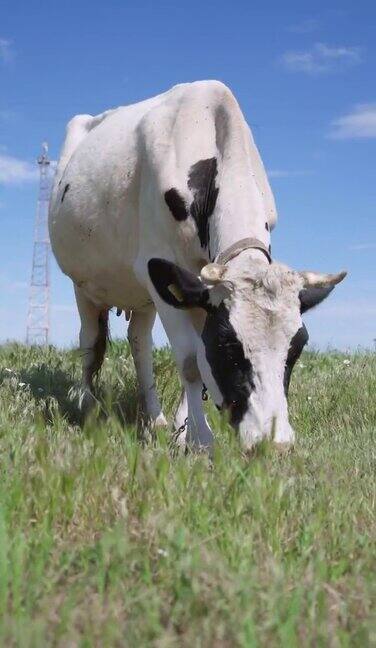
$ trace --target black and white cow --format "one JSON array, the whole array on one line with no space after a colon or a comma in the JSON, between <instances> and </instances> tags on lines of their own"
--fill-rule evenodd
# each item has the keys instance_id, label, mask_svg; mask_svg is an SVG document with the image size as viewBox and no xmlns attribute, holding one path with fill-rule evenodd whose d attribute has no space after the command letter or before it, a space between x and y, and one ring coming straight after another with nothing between
<instances>
[{"instance_id":1,"label":"black and white cow","mask_svg":"<svg viewBox=\"0 0 376 648\"><path fill-rule=\"evenodd\" d=\"M158 311L175 355L184 389L174 426L178 430L187 418L185 441L192 446L211 447L213 438L204 414L201 396L204 382L216 405L227 410L245 448L272 434L276 443L292 443L295 435L289 423L286 397L292 369L308 338L301 314L324 299L346 273L330 275L294 271L270 259L270 231L276 223L275 205L269 184L249 127L231 91L217 80L183 84L145 102L108 111L99 116L79 115L69 122L52 197L49 222L52 247L61 269L73 280L81 323L80 343L83 353L83 400L92 399L92 380L104 357L108 311L113 306L130 313L129 338L146 415L156 425L167 424L153 383L151 330Z\"/></svg>"}]
</instances>

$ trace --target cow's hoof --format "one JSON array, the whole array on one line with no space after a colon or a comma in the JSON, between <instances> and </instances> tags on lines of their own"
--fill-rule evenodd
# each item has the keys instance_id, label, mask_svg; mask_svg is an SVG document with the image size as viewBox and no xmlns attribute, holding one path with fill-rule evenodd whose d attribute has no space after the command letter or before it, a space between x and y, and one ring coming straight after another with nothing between
<instances>
[{"instance_id":1,"label":"cow's hoof","mask_svg":"<svg viewBox=\"0 0 376 648\"><path fill-rule=\"evenodd\" d=\"M183 431L175 430L172 435L173 442L176 447L184 451L186 447L186 431Z\"/></svg>"},{"instance_id":2,"label":"cow's hoof","mask_svg":"<svg viewBox=\"0 0 376 648\"><path fill-rule=\"evenodd\" d=\"M274 442L274 447L278 454L282 455L286 455L292 452L294 448L294 443L292 442Z\"/></svg>"},{"instance_id":3,"label":"cow's hoof","mask_svg":"<svg viewBox=\"0 0 376 648\"><path fill-rule=\"evenodd\" d=\"M81 391L79 397L79 408L84 421L86 420L95 408L98 402L93 393L90 390L86 389Z\"/></svg>"},{"instance_id":4,"label":"cow's hoof","mask_svg":"<svg viewBox=\"0 0 376 648\"><path fill-rule=\"evenodd\" d=\"M169 424L168 423L163 413L161 412L157 417L157 418L151 421L151 426L154 428L162 428L167 426Z\"/></svg>"},{"instance_id":5,"label":"cow's hoof","mask_svg":"<svg viewBox=\"0 0 376 648\"><path fill-rule=\"evenodd\" d=\"M211 462L213 459L213 445L188 444L185 444L185 454L186 456L190 454L196 456L201 455L199 456L207 457Z\"/></svg>"},{"instance_id":6,"label":"cow's hoof","mask_svg":"<svg viewBox=\"0 0 376 648\"><path fill-rule=\"evenodd\" d=\"M156 418L152 418L149 414L141 413L139 418L138 423L139 430L143 433L147 435L151 434L157 430L167 426L168 424L164 415L161 412Z\"/></svg>"},{"instance_id":7,"label":"cow's hoof","mask_svg":"<svg viewBox=\"0 0 376 648\"><path fill-rule=\"evenodd\" d=\"M241 453L244 458L244 459L249 460L253 459L255 457L256 453L256 445L252 445L250 446L241 448Z\"/></svg>"}]
</instances>

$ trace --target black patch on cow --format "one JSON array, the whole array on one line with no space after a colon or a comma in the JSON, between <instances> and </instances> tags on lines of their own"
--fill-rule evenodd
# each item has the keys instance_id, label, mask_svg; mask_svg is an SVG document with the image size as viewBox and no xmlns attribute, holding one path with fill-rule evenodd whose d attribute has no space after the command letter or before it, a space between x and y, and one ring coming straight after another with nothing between
<instances>
[{"instance_id":1,"label":"black patch on cow","mask_svg":"<svg viewBox=\"0 0 376 648\"><path fill-rule=\"evenodd\" d=\"M290 345L288 353L285 367L284 378L284 389L286 397L288 396L288 392L289 388L292 371L296 362L300 356L304 347L308 341L309 337L308 332L304 324L297 332L292 339Z\"/></svg>"},{"instance_id":2,"label":"black patch on cow","mask_svg":"<svg viewBox=\"0 0 376 648\"><path fill-rule=\"evenodd\" d=\"M218 196L219 190L215 183L217 172L217 159L214 157L209 159L201 160L194 164L190 169L188 177L188 187L193 193L194 199L190 207L190 213L195 221L201 246L205 249L209 247L209 220L214 210Z\"/></svg>"},{"instance_id":3,"label":"black patch on cow","mask_svg":"<svg viewBox=\"0 0 376 648\"><path fill-rule=\"evenodd\" d=\"M321 288L313 287L303 288L299 293L300 304L300 308L301 314L316 306L320 303L331 293L335 286L329 286L331 287Z\"/></svg>"},{"instance_id":4,"label":"black patch on cow","mask_svg":"<svg viewBox=\"0 0 376 648\"><path fill-rule=\"evenodd\" d=\"M269 244L268 249L270 255L271 253L271 244Z\"/></svg>"},{"instance_id":5,"label":"black patch on cow","mask_svg":"<svg viewBox=\"0 0 376 648\"><path fill-rule=\"evenodd\" d=\"M268 232L269 230L269 226L268 222L265 222L265 228Z\"/></svg>"},{"instance_id":6,"label":"black patch on cow","mask_svg":"<svg viewBox=\"0 0 376 648\"><path fill-rule=\"evenodd\" d=\"M185 220L188 216L187 209L183 198L175 188L170 188L164 195L165 201L171 212L174 218L179 222Z\"/></svg>"},{"instance_id":7,"label":"black patch on cow","mask_svg":"<svg viewBox=\"0 0 376 648\"><path fill-rule=\"evenodd\" d=\"M63 203L65 196L70 187L70 184L69 183L65 185L61 199L61 203Z\"/></svg>"},{"instance_id":8,"label":"black patch on cow","mask_svg":"<svg viewBox=\"0 0 376 648\"><path fill-rule=\"evenodd\" d=\"M252 366L249 360L245 357L243 348L229 319L229 311L222 302L218 307L208 307L208 313L202 335L202 339L205 346L205 354L214 378L223 397L223 405L229 408L231 423L236 426L241 422L247 409L248 398L254 387Z\"/></svg>"},{"instance_id":9,"label":"black patch on cow","mask_svg":"<svg viewBox=\"0 0 376 648\"><path fill-rule=\"evenodd\" d=\"M199 307L206 308L209 300L209 289L191 272L186 270L171 262L157 258L151 258L148 263L148 268L150 277L155 288L162 299L168 304L177 308L184 308Z\"/></svg>"}]
</instances>

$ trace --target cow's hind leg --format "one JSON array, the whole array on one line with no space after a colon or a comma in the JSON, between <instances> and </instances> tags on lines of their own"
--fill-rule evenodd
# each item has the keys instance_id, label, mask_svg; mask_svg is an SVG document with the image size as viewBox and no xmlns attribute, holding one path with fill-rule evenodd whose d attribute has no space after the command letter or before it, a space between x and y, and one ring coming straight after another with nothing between
<instances>
[{"instance_id":1,"label":"cow's hind leg","mask_svg":"<svg viewBox=\"0 0 376 648\"><path fill-rule=\"evenodd\" d=\"M155 305L151 304L143 308L132 312L131 318L128 330L128 337L136 370L140 393L140 401L143 414L147 422L154 426L163 426L167 425L156 390L153 372L152 349L153 344L152 339L152 330L156 315Z\"/></svg>"},{"instance_id":2,"label":"cow's hind leg","mask_svg":"<svg viewBox=\"0 0 376 648\"><path fill-rule=\"evenodd\" d=\"M80 399L80 405L84 415L87 415L94 405L96 401L93 386L94 377L98 374L103 362L108 334L108 309L102 309L91 302L75 285L76 300L81 321L80 340L80 350L82 358L82 387Z\"/></svg>"}]
</instances>

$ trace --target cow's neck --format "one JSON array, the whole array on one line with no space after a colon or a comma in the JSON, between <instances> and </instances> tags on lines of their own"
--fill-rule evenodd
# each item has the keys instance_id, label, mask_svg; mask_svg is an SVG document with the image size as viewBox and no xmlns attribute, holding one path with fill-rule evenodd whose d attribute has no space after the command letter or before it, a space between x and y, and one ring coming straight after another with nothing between
<instances>
[{"instance_id":1,"label":"cow's neck","mask_svg":"<svg viewBox=\"0 0 376 648\"><path fill-rule=\"evenodd\" d=\"M253 195L249 201L249 196L242 196L239 200L235 200L231 206L231 210L226 200L219 200L217 207L211 218L210 227L210 233L208 255L208 260L213 261L217 256L242 239L253 238L257 239L263 243L267 249L270 245L270 234L263 205L257 205L257 196ZM265 257L261 251L253 250L251 256L260 257Z\"/></svg>"},{"instance_id":2,"label":"cow's neck","mask_svg":"<svg viewBox=\"0 0 376 648\"><path fill-rule=\"evenodd\" d=\"M212 259L239 240L246 238L257 238L268 248L270 244L270 236L266 203L262 191L262 184L259 176L266 172L262 169L258 169L255 160L254 144L242 116L235 111L235 115L231 116L229 130L218 166L218 176L216 180L219 191L215 208L209 223L210 245L210 258Z\"/></svg>"},{"instance_id":3,"label":"cow's neck","mask_svg":"<svg viewBox=\"0 0 376 648\"><path fill-rule=\"evenodd\" d=\"M190 179L191 186L195 184L198 167L204 167L207 184L204 204L214 206L207 223L207 235L208 242L206 253L209 261L213 260L222 252L244 238L254 238L259 240L268 248L270 244L270 234L268 224L268 201L264 195L267 190L267 182L262 164L248 127L236 102L232 99L226 101L221 111L221 119L216 114L216 156L205 154L200 162L192 167L194 174ZM260 251L255 251L255 255L260 256Z\"/></svg>"}]
</instances>

